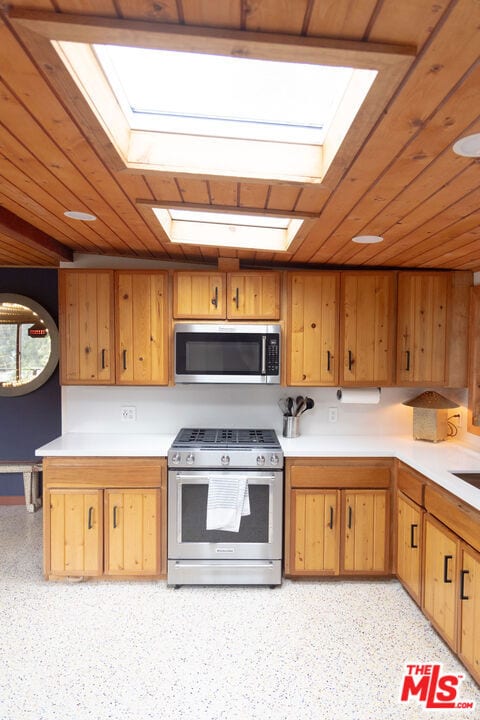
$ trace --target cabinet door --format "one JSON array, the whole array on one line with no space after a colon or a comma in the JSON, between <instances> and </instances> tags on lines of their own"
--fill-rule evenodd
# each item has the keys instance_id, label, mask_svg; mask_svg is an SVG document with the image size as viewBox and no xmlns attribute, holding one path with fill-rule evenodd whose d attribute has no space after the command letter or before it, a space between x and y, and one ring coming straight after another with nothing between
<instances>
[{"instance_id":1,"label":"cabinet door","mask_svg":"<svg viewBox=\"0 0 480 720\"><path fill-rule=\"evenodd\" d=\"M400 273L398 284L397 360L397 382L408 385L429 384L445 385L446 377L447 306L450 275L443 273Z\"/></svg>"},{"instance_id":2,"label":"cabinet door","mask_svg":"<svg viewBox=\"0 0 480 720\"><path fill-rule=\"evenodd\" d=\"M116 280L117 338L117 383L141 385L168 385L167 296L167 273L157 271L117 271Z\"/></svg>"},{"instance_id":3,"label":"cabinet door","mask_svg":"<svg viewBox=\"0 0 480 720\"><path fill-rule=\"evenodd\" d=\"M81 490L51 490L47 491L44 514L45 530L45 574L63 576L97 576L102 573L103 557L102 549L103 539L102 490L86 492Z\"/></svg>"},{"instance_id":4,"label":"cabinet door","mask_svg":"<svg viewBox=\"0 0 480 720\"><path fill-rule=\"evenodd\" d=\"M457 580L459 549L459 543L457 538L433 518L426 514L424 539L425 545L424 568L424 597L423 610L454 651L456 651L457 591L458 585Z\"/></svg>"},{"instance_id":5,"label":"cabinet door","mask_svg":"<svg viewBox=\"0 0 480 720\"><path fill-rule=\"evenodd\" d=\"M264 273L258 272L248 273L229 273L227 277L227 318L232 319L270 319L275 320L280 318L280 274L275 272Z\"/></svg>"},{"instance_id":6,"label":"cabinet door","mask_svg":"<svg viewBox=\"0 0 480 720\"><path fill-rule=\"evenodd\" d=\"M180 271L174 274L173 299L173 317L180 319L213 319L218 318L222 319L226 318L225 299L225 273L188 272Z\"/></svg>"},{"instance_id":7,"label":"cabinet door","mask_svg":"<svg viewBox=\"0 0 480 720\"><path fill-rule=\"evenodd\" d=\"M382 574L389 571L388 540L389 493L385 490L367 490L363 491L347 490L344 493L344 537L343 564L342 568L345 573L376 574Z\"/></svg>"},{"instance_id":8,"label":"cabinet door","mask_svg":"<svg viewBox=\"0 0 480 720\"><path fill-rule=\"evenodd\" d=\"M395 334L395 274L391 272L375 273L366 271L359 273L343 273L342 278L342 289L340 306L342 362L340 374L340 382L345 385L360 384L365 385L372 384L391 385L393 378L394 344Z\"/></svg>"},{"instance_id":9,"label":"cabinet door","mask_svg":"<svg viewBox=\"0 0 480 720\"><path fill-rule=\"evenodd\" d=\"M480 681L480 554L464 546L462 554L462 564L460 586L460 623L459 656L478 682Z\"/></svg>"},{"instance_id":10,"label":"cabinet door","mask_svg":"<svg viewBox=\"0 0 480 720\"><path fill-rule=\"evenodd\" d=\"M398 493L397 498L397 576L418 604L421 604L421 573L422 543L422 528L423 512L420 507L405 497L402 493Z\"/></svg>"},{"instance_id":11,"label":"cabinet door","mask_svg":"<svg viewBox=\"0 0 480 720\"><path fill-rule=\"evenodd\" d=\"M336 385L338 381L338 313L339 273L288 273L288 315L287 338L287 384L297 386L307 385L316 386Z\"/></svg>"},{"instance_id":12,"label":"cabinet door","mask_svg":"<svg viewBox=\"0 0 480 720\"><path fill-rule=\"evenodd\" d=\"M292 574L338 574L339 568L339 492L334 490L323 491L319 490L292 490L292 534L291 561Z\"/></svg>"},{"instance_id":13,"label":"cabinet door","mask_svg":"<svg viewBox=\"0 0 480 720\"><path fill-rule=\"evenodd\" d=\"M135 490L131 489L118 491L113 489L105 491L105 575L158 575L160 571L160 490L156 489Z\"/></svg>"},{"instance_id":14,"label":"cabinet door","mask_svg":"<svg viewBox=\"0 0 480 720\"><path fill-rule=\"evenodd\" d=\"M113 384L115 375L114 366L113 281L113 270L87 270L83 271L61 270L59 274L59 299L60 371L62 384Z\"/></svg>"}]
</instances>

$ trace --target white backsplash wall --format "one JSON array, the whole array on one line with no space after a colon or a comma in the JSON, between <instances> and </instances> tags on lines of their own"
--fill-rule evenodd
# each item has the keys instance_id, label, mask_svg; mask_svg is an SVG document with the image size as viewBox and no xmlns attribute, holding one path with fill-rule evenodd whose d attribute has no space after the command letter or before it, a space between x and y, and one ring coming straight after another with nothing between
<instances>
[{"instance_id":1,"label":"white backsplash wall","mask_svg":"<svg viewBox=\"0 0 480 720\"><path fill-rule=\"evenodd\" d=\"M315 400L315 407L300 418L300 433L307 435L389 435L393 434L408 435L412 432L412 409L402 405L402 401L416 396L423 390L418 388L382 388L380 401L378 405L342 404L337 398L337 388L288 388L276 386L222 385L185 385L172 387L133 387L63 386L62 391L62 432L127 433L175 433L182 427L273 427L280 436L282 432L282 414L276 403L281 396L307 395ZM467 391L444 389L441 394L461 404L462 425L458 437L464 437L466 420L465 407ZM121 407L135 407L136 421L121 420ZM337 407L338 419L336 423L328 423L328 409Z\"/></svg>"}]
</instances>

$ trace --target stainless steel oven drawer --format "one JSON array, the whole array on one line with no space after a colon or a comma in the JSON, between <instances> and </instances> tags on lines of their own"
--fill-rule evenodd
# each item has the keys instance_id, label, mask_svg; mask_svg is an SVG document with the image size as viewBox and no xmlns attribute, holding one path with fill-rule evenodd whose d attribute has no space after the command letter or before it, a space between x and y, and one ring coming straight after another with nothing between
<instances>
[{"instance_id":1,"label":"stainless steel oven drawer","mask_svg":"<svg viewBox=\"0 0 480 720\"><path fill-rule=\"evenodd\" d=\"M181 585L185 584L198 585L268 585L272 586L282 584L282 565L281 560L237 560L233 562L226 560L168 560L168 568L167 581L168 585Z\"/></svg>"}]
</instances>

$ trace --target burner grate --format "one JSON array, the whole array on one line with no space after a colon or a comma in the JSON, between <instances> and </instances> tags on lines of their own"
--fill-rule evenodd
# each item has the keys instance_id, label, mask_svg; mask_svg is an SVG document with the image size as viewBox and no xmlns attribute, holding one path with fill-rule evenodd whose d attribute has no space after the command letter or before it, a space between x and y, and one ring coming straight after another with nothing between
<instances>
[{"instance_id":1,"label":"burner grate","mask_svg":"<svg viewBox=\"0 0 480 720\"><path fill-rule=\"evenodd\" d=\"M279 447L278 439L274 430L266 429L234 429L184 428L177 434L172 447L239 447Z\"/></svg>"}]
</instances>

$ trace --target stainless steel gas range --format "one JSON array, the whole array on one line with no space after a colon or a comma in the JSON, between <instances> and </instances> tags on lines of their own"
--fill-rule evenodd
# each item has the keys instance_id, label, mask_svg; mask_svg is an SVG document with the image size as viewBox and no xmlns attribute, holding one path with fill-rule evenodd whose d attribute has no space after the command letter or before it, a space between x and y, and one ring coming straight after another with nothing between
<instances>
[{"instance_id":1,"label":"stainless steel gas range","mask_svg":"<svg viewBox=\"0 0 480 720\"><path fill-rule=\"evenodd\" d=\"M168 453L168 584L176 586L184 584L266 584L272 586L281 584L282 570L283 462L283 452L274 430L242 429L186 429L179 432Z\"/></svg>"}]
</instances>

